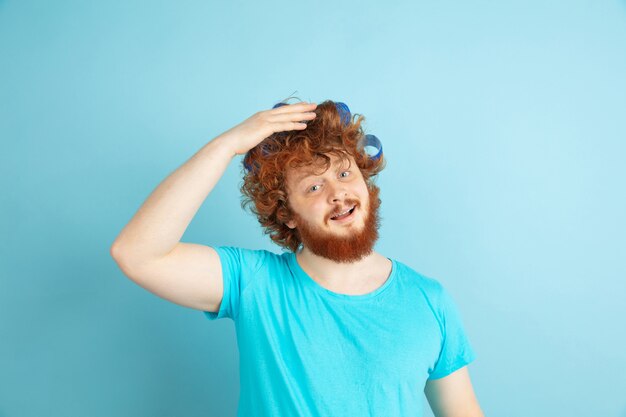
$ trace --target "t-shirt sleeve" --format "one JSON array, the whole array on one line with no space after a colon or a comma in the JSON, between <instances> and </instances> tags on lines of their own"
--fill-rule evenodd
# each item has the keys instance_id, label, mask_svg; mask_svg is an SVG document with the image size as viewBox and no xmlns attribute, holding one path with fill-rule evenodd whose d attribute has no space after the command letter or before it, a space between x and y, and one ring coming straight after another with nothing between
<instances>
[{"instance_id":1,"label":"t-shirt sleeve","mask_svg":"<svg viewBox=\"0 0 626 417\"><path fill-rule=\"evenodd\" d=\"M438 379L444 377L465 366L472 362L475 358L475 354L466 335L460 314L456 305L447 291L441 286L439 286L439 296L438 313L443 335L440 354L438 359L433 369L429 371L429 379Z\"/></svg>"},{"instance_id":2,"label":"t-shirt sleeve","mask_svg":"<svg viewBox=\"0 0 626 417\"><path fill-rule=\"evenodd\" d=\"M214 320L222 318L230 318L235 320L239 313L241 295L247 286L254 277L263 261L264 251L252 250L225 246L214 248L219 256L221 264L223 284L223 297L218 312L203 312L209 320Z\"/></svg>"}]
</instances>

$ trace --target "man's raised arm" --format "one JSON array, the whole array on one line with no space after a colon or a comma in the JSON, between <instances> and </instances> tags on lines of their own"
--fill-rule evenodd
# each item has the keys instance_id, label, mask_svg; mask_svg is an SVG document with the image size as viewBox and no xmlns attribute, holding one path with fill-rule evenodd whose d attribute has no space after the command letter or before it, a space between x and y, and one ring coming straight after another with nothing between
<instances>
[{"instance_id":1,"label":"man's raised arm","mask_svg":"<svg viewBox=\"0 0 626 417\"><path fill-rule=\"evenodd\" d=\"M307 124L301 122L315 118L314 110L317 104L298 103L256 113L245 121L217 137L203 147L187 161L164 180L150 195L115 240L110 250L112 256L126 275L142 287L165 299L184 306L204 311L218 311L223 292L222 274L219 258L214 249L204 245L179 242L181 237L202 204L220 178L235 155L242 155L275 132L305 129Z\"/></svg>"}]
</instances>

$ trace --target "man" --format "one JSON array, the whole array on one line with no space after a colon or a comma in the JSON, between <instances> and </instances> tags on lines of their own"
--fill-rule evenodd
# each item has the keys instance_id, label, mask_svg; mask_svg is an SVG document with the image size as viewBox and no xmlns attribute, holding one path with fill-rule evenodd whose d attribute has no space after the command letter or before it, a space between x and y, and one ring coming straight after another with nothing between
<instances>
[{"instance_id":1,"label":"man","mask_svg":"<svg viewBox=\"0 0 626 417\"><path fill-rule=\"evenodd\" d=\"M228 317L235 321L240 356L241 388L238 416L393 417L422 415L422 391L437 417L482 416L466 367L474 358L453 301L438 282L372 250L378 235L378 188L371 179L383 169L384 161L380 154L372 156L364 151L363 116L354 121L345 104L326 101L317 106L314 102L283 105L260 112L212 140L158 186L115 240L110 252L125 274L144 288L172 302L203 311L209 319ZM230 247L212 247L179 242L186 228L235 155L244 155L245 176L242 188L246 200L273 241L289 251L281 254Z\"/></svg>"}]
</instances>

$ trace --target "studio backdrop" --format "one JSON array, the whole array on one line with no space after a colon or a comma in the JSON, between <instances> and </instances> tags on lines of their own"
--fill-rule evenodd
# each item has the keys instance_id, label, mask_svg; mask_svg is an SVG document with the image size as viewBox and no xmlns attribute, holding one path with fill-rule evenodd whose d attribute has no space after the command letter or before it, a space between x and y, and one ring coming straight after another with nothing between
<instances>
[{"instance_id":1,"label":"studio backdrop","mask_svg":"<svg viewBox=\"0 0 626 417\"><path fill-rule=\"evenodd\" d=\"M215 136L289 96L318 103L327 99L346 102L354 113L365 115L364 128L382 140L387 167L380 175L382 227L376 249L441 282L455 299L477 358L469 367L478 399L487 416L528 417L626 417L626 265L626 4L623 0L439 1L274 1L70 1L0 0L0 413L0 417L108 417L235 416L239 391L237 346L232 320L208 321L203 313L162 300L126 278L108 253L114 239L158 183ZM263 233L255 218L240 208L241 160L237 157L199 211L181 240L213 246L228 245L281 252Z\"/></svg>"}]
</instances>

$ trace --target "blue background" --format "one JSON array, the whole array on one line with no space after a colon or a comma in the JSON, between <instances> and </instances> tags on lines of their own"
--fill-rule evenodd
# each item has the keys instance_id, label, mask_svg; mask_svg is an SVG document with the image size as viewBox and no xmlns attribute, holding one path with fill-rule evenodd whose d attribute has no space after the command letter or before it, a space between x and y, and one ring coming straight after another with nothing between
<instances>
[{"instance_id":1,"label":"blue background","mask_svg":"<svg viewBox=\"0 0 626 417\"><path fill-rule=\"evenodd\" d=\"M626 416L626 265L626 194L626 2L622 0L510 1L293 2L211 1L0 1L0 209L0 417L79 416L235 416L238 393L238 356L232 321L210 322L201 313L161 300L124 277L108 253L112 241L158 183L214 136L293 93L304 101L340 100L367 117L366 130L382 139L389 166L381 175L383 228L377 249L442 282L456 299L478 358L469 368L481 404L487 416ZM189 226L183 241L279 250L264 237L254 218L239 208L240 163L233 163Z\"/></svg>"}]
</instances>

